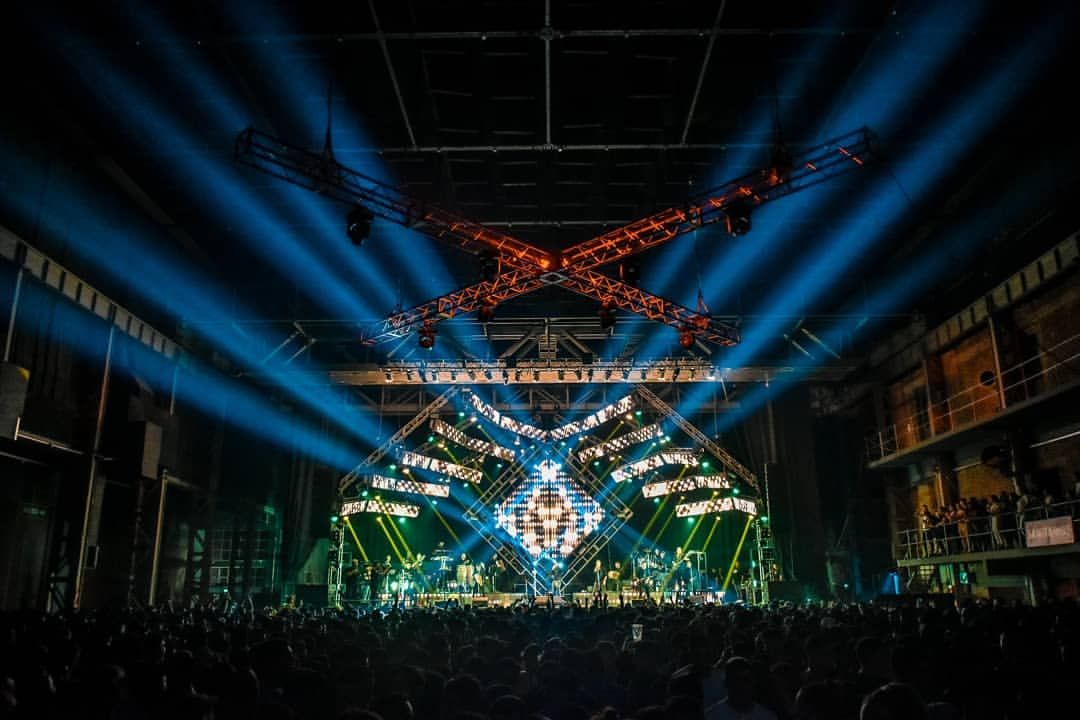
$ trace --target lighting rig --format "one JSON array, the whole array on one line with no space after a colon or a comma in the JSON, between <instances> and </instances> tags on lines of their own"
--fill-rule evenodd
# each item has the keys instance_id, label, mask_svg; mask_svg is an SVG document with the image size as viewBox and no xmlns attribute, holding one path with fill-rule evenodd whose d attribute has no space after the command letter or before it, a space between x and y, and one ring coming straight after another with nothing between
<instances>
[{"instance_id":1,"label":"lighting rig","mask_svg":"<svg viewBox=\"0 0 1080 720\"><path fill-rule=\"evenodd\" d=\"M397 385L452 385L459 386L505 384L521 385L550 384L578 385L583 384L670 383L684 384L708 382L723 383L759 383L773 381L796 371L792 366L769 365L722 368L703 359L683 358L668 358L650 361L602 360L586 363L576 359L536 359L518 360L511 364L504 360L478 361L404 361L381 365L352 366L348 369L330 369L326 373L331 383L356 386ZM855 363L831 363L802 371L809 380L840 381L854 369Z\"/></svg>"},{"instance_id":2,"label":"lighting rig","mask_svg":"<svg viewBox=\"0 0 1080 720\"><path fill-rule=\"evenodd\" d=\"M631 312L676 328L681 346L688 348L699 341L728 346L739 343L739 332L733 325L712 319L702 307L695 311L597 271L615 262L627 264L634 256L704 226L722 221L732 236L739 236L750 230L750 213L754 208L862 166L873 156L873 137L865 127L814 147L776 165L744 176L688 200L683 206L669 208L553 254L506 234L404 194L391 186L340 164L330 152L311 152L250 128L238 134L235 145L236 160L278 178L347 203L470 252L487 253L497 260L498 273L492 277L492 263L486 260L480 269L487 279L409 309L396 312L361 339L369 345L403 337L417 330L421 347L430 349L435 343L437 322L465 313L482 310L489 321L499 304L553 284L600 302L600 323L610 329L615 323L615 308Z\"/></svg>"},{"instance_id":3,"label":"lighting rig","mask_svg":"<svg viewBox=\"0 0 1080 720\"><path fill-rule=\"evenodd\" d=\"M451 496L449 478L463 479L476 489L474 501L462 512L462 519L515 571L535 578L536 588L550 589L551 576L534 574L541 558L560 563L561 580L567 585L590 566L595 557L633 515L629 507L611 490L610 481L625 482L665 467L700 468L707 473L711 459L718 465L716 474L695 474L642 485L642 495L657 498L663 494L711 491L710 499L680 503L675 510L678 517L737 511L756 513L757 504L752 498L739 498L739 487L757 488L757 478L708 438L702 446L711 456L706 460L701 449L656 448L668 438L661 435L663 426L673 425L701 444L703 435L641 384L633 392L577 420L546 430L514 420L494 409L466 388L451 388L440 395L339 482L341 517L362 513L416 518L421 507L410 501L381 499L386 493L444 498ZM438 446L437 436L455 444L469 454L459 462L470 464L484 456L501 460L495 475L486 475L476 467L447 462L429 454ZM581 446L591 432L610 422L635 422L641 409L647 409L654 420L597 444ZM588 461L601 449L607 454L629 450L639 446L647 457L611 471L596 471ZM468 428L488 423L516 435L517 452L467 434ZM397 465L440 474L437 482L383 475L374 469L389 454ZM339 597L343 537L333 549L328 580L331 599ZM428 424L432 434L413 450L404 450L408 437ZM454 400L460 403L457 428L437 416L449 412ZM368 498L373 490L383 495Z\"/></svg>"}]
</instances>

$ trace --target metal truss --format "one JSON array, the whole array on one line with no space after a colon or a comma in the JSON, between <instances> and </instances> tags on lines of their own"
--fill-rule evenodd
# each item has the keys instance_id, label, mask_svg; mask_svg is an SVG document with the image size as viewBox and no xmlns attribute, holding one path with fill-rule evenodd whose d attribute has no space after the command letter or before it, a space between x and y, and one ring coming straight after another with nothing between
<instances>
[{"instance_id":1,"label":"metal truss","mask_svg":"<svg viewBox=\"0 0 1080 720\"><path fill-rule=\"evenodd\" d=\"M616 385L625 383L690 384L713 382L719 387L723 383L769 382L797 372L808 381L839 381L855 368L855 363L824 366L801 370L793 366L749 366L723 368L704 360L671 358L649 362L621 361L599 361L588 363L578 359L405 362L351 366L347 369L334 369L327 371L329 382L338 385L391 388L398 386L547 385Z\"/></svg>"},{"instance_id":2,"label":"metal truss","mask_svg":"<svg viewBox=\"0 0 1080 720\"><path fill-rule=\"evenodd\" d=\"M457 387L450 387L437 397L400 428L385 442L370 453L365 460L339 480L338 492L343 495L353 483L357 481L364 469L372 466L377 463L389 452L440 410L444 406L461 390Z\"/></svg>"},{"instance_id":3,"label":"metal truss","mask_svg":"<svg viewBox=\"0 0 1080 720\"><path fill-rule=\"evenodd\" d=\"M787 162L779 162L772 167L745 175L690 199L684 207L667 209L576 245L561 252L558 265L564 272L579 272L605 265L660 245L702 226L729 220L733 210L749 212L752 208L823 182L852 168L863 165L872 155L872 134L864 128L828 141L801 153Z\"/></svg>"},{"instance_id":4,"label":"metal truss","mask_svg":"<svg viewBox=\"0 0 1080 720\"><path fill-rule=\"evenodd\" d=\"M606 308L619 308L671 326L690 337L721 345L732 345L740 341L737 328L711 319L707 312L693 311L592 270L653 248L710 223L725 221L734 235L732 222L762 204L819 183L866 162L872 155L872 136L865 128L804 151L792 159L777 158L773 166L730 182L689 201L684 207L670 208L571 247L555 255L506 234L405 195L393 187L339 164L328 150L319 154L294 146L249 128L238 136L234 152L238 161L304 188L347 202L361 204L374 214L469 251L491 250L510 271L489 282L482 282L434 299L408 310L395 312L378 328L362 337L369 345L402 337L420 327L431 333L438 321L498 304L548 285L558 285L601 302Z\"/></svg>"},{"instance_id":5,"label":"metal truss","mask_svg":"<svg viewBox=\"0 0 1080 720\"><path fill-rule=\"evenodd\" d=\"M757 477L740 463L728 452L680 414L647 387L643 385L637 385L637 393L655 409L669 418L685 433L725 465L726 470L751 486L755 491L759 490Z\"/></svg>"},{"instance_id":6,"label":"metal truss","mask_svg":"<svg viewBox=\"0 0 1080 720\"><path fill-rule=\"evenodd\" d=\"M327 153L316 153L285 142L249 127L237 137L234 149L237 161L291 183L347 203L358 203L379 217L473 252L489 249L497 253L500 260L508 266L527 270L544 269L554 266L550 254L520 240L404 194L393 186L342 165Z\"/></svg>"}]
</instances>

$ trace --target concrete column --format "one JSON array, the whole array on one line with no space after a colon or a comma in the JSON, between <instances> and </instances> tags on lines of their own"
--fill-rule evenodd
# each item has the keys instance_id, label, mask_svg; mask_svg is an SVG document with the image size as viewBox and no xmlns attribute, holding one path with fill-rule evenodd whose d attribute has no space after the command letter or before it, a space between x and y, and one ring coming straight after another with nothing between
<instances>
[{"instance_id":1,"label":"concrete column","mask_svg":"<svg viewBox=\"0 0 1080 720\"><path fill-rule=\"evenodd\" d=\"M78 554L72 605L76 608L81 607L90 547L96 545L105 489L104 477L99 479L99 453L107 405L112 356L116 326L113 320L115 309L109 312L109 328L93 438L91 447L88 477L81 536Z\"/></svg>"},{"instance_id":2,"label":"concrete column","mask_svg":"<svg viewBox=\"0 0 1080 720\"><path fill-rule=\"evenodd\" d=\"M957 477L953 470L956 465L955 458L952 453L936 453L932 460L935 483L939 502L943 505L948 505L957 501L960 496Z\"/></svg>"}]
</instances>

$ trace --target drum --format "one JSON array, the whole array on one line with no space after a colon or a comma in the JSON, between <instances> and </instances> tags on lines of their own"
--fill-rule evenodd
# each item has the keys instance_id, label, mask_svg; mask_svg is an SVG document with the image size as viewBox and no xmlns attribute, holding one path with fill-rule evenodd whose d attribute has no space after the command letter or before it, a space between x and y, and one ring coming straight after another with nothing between
<instances>
[{"instance_id":1,"label":"drum","mask_svg":"<svg viewBox=\"0 0 1080 720\"><path fill-rule=\"evenodd\" d=\"M472 582L472 564L463 563L456 566L456 580L459 587L468 587Z\"/></svg>"}]
</instances>

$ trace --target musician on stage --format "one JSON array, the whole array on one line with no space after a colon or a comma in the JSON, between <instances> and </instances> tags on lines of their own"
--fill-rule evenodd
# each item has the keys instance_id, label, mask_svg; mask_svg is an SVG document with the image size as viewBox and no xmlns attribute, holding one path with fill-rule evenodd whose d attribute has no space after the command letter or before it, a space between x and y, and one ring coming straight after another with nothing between
<instances>
[{"instance_id":1,"label":"musician on stage","mask_svg":"<svg viewBox=\"0 0 1080 720\"><path fill-rule=\"evenodd\" d=\"M487 578L485 578L486 569L483 562L477 562L473 569L473 595L483 595L484 591L487 587Z\"/></svg>"},{"instance_id":2,"label":"musician on stage","mask_svg":"<svg viewBox=\"0 0 1080 720\"><path fill-rule=\"evenodd\" d=\"M678 547L676 550L675 558L672 569L672 575L674 583L674 588L673 599L677 603L688 597L692 578L692 570L689 557L685 555L682 548Z\"/></svg>"},{"instance_id":3,"label":"musician on stage","mask_svg":"<svg viewBox=\"0 0 1080 720\"><path fill-rule=\"evenodd\" d=\"M604 577L603 566L601 560L597 559L594 565L594 580L593 591L597 593L602 592L604 583Z\"/></svg>"},{"instance_id":4,"label":"musician on stage","mask_svg":"<svg viewBox=\"0 0 1080 720\"><path fill-rule=\"evenodd\" d=\"M506 581L506 577L508 570L507 564L502 557L497 555L494 561L494 565L492 577L492 588L493 592L505 592Z\"/></svg>"},{"instance_id":5,"label":"musician on stage","mask_svg":"<svg viewBox=\"0 0 1080 720\"><path fill-rule=\"evenodd\" d=\"M473 577L472 559L463 551L459 558L459 562L456 569L457 593L472 593L474 584Z\"/></svg>"},{"instance_id":6,"label":"musician on stage","mask_svg":"<svg viewBox=\"0 0 1080 720\"><path fill-rule=\"evenodd\" d=\"M353 556L350 566L346 570L344 574L345 594L346 599L353 600L358 596L361 571L359 559Z\"/></svg>"},{"instance_id":7,"label":"musician on stage","mask_svg":"<svg viewBox=\"0 0 1080 720\"><path fill-rule=\"evenodd\" d=\"M450 567L452 560L451 552L445 546L445 542L439 541L435 549L432 554L432 559L437 565L434 575L434 587L440 591L446 591L448 583L450 579Z\"/></svg>"},{"instance_id":8,"label":"musician on stage","mask_svg":"<svg viewBox=\"0 0 1080 720\"><path fill-rule=\"evenodd\" d=\"M607 572L606 576L607 580L606 587L608 591L618 592L622 589L620 585L622 568L620 561L616 561L612 569Z\"/></svg>"},{"instance_id":9,"label":"musician on stage","mask_svg":"<svg viewBox=\"0 0 1080 720\"><path fill-rule=\"evenodd\" d=\"M375 604L379 599L380 593L384 578L388 575L390 567L390 559L388 555L385 564L376 562L371 564L368 573L369 595L369 601Z\"/></svg>"}]
</instances>

